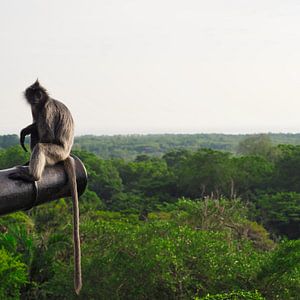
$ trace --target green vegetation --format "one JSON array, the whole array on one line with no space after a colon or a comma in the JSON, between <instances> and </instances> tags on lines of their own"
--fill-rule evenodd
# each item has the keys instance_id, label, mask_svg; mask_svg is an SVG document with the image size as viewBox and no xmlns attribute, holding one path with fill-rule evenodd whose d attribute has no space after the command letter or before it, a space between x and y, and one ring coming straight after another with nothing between
<instances>
[{"instance_id":1,"label":"green vegetation","mask_svg":"<svg viewBox=\"0 0 300 300\"><path fill-rule=\"evenodd\" d=\"M183 149L175 147L172 151L147 155L142 151L131 160L127 160L132 154L127 156L109 155L104 158L93 153L78 149L73 152L82 159L89 173L89 187L80 200L83 280L83 290L78 298L73 291L72 209L69 199L62 199L37 207L27 212L20 212L0 218L0 299L195 299L199 300L236 299L258 300L267 299L300 299L300 145L273 145L267 136L248 137L236 146L238 154L210 149ZM6 168L25 162L29 157L19 146L0 150L0 168Z\"/></svg>"},{"instance_id":2,"label":"green vegetation","mask_svg":"<svg viewBox=\"0 0 300 300\"><path fill-rule=\"evenodd\" d=\"M209 149L234 153L248 154L248 152L260 154L273 155L272 149L270 153L270 146L282 144L300 145L300 134L277 134L269 133L267 134L249 134L245 135L239 134L234 135L230 134L173 134L125 135L103 136L86 135L76 137L74 147L78 150L85 150L96 154L104 159L115 158L122 158L126 160L133 160L139 155L145 155L162 157L165 153L175 150L184 149L191 151L195 151L201 148L205 148ZM16 134L0 136L0 148L4 149L18 144L19 140Z\"/></svg>"},{"instance_id":3,"label":"green vegetation","mask_svg":"<svg viewBox=\"0 0 300 300\"><path fill-rule=\"evenodd\" d=\"M18 136L14 134L9 134L11 135L4 135L0 136L0 149L3 148L7 148L12 146L18 144L19 140Z\"/></svg>"},{"instance_id":4,"label":"green vegetation","mask_svg":"<svg viewBox=\"0 0 300 300\"><path fill-rule=\"evenodd\" d=\"M214 134L163 134L141 135L94 136L90 135L77 137L75 140L75 148L81 150L85 150L96 154L105 159L114 158L122 158L126 160L134 160L136 156L144 154L151 156L156 156L160 157L166 153L177 149L184 149L192 151L196 151L200 148L206 148L214 150L223 151L234 153L242 153L245 148L241 142L245 142L245 146L249 145L249 139L253 149L257 148L257 151L268 151L268 144L272 143L274 145L283 144L300 145L300 134L273 134L246 135ZM253 139L260 141L257 143L253 143Z\"/></svg>"},{"instance_id":5,"label":"green vegetation","mask_svg":"<svg viewBox=\"0 0 300 300\"><path fill-rule=\"evenodd\" d=\"M200 299L199 297L195 298L195 300L240 300L244 299L249 300L262 300L266 299L262 297L260 293L256 292L258 291L252 292L239 291L237 292L225 293L214 295L207 295L207 296Z\"/></svg>"}]
</instances>

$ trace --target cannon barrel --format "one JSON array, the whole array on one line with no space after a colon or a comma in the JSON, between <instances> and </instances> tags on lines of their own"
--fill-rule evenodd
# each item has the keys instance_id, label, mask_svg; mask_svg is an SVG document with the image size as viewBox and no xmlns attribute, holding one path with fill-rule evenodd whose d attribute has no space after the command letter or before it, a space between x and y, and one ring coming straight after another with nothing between
<instances>
[{"instance_id":1,"label":"cannon barrel","mask_svg":"<svg viewBox=\"0 0 300 300\"><path fill-rule=\"evenodd\" d=\"M15 168L0 170L0 215L6 214L20 210L25 210L43 203L64 197L71 196L67 175L64 169L63 163L58 163L57 165L51 166L45 168L42 178L37 183L38 189L38 193L36 193L36 188L34 183L26 182L18 180L13 180L8 178L8 174L15 171ZM77 186L79 196L82 195L87 185L87 175L85 167L79 158L72 155L75 162Z\"/></svg>"}]
</instances>

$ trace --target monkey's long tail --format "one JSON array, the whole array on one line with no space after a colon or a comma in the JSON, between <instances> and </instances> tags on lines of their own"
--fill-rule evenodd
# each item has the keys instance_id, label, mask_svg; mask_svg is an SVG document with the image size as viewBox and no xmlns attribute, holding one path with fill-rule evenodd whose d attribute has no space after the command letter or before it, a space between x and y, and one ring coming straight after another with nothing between
<instances>
[{"instance_id":1,"label":"monkey's long tail","mask_svg":"<svg viewBox=\"0 0 300 300\"><path fill-rule=\"evenodd\" d=\"M67 173L71 191L71 195L73 202L73 229L74 251L74 285L75 291L77 295L79 294L82 286L81 269L81 256L79 228L79 210L78 195L77 188L76 175L75 166L73 158L69 157L64 161L64 166Z\"/></svg>"}]
</instances>

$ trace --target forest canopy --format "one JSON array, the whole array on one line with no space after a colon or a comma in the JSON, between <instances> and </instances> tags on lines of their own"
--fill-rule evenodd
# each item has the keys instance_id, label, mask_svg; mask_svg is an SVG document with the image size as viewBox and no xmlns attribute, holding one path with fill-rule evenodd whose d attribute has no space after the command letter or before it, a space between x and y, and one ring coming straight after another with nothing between
<instances>
[{"instance_id":1,"label":"forest canopy","mask_svg":"<svg viewBox=\"0 0 300 300\"><path fill-rule=\"evenodd\" d=\"M300 146L275 143L269 135L244 137L236 146L235 151L228 151L199 147L194 148L171 146L172 135L164 140L162 135L158 153L148 153L132 141L119 147L125 137L108 139L107 155L100 155L95 153L104 153L96 138L93 149L85 150L83 146L76 146L73 152L85 163L89 176L88 188L80 199L83 264L83 288L79 299L297 299L300 290ZM69 199L62 199L25 211L0 217L0 299L78 299L73 291L72 218L72 207ZM7 147L2 144L0 151L0 168L4 169L26 162L29 157L18 145ZM87 139L92 146L92 137Z\"/></svg>"}]
</instances>

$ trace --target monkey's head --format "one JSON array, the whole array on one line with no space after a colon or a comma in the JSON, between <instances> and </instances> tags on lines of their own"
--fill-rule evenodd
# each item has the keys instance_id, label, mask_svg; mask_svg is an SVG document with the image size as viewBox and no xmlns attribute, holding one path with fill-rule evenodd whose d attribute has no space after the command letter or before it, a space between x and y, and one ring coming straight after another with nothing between
<instances>
[{"instance_id":1,"label":"monkey's head","mask_svg":"<svg viewBox=\"0 0 300 300\"><path fill-rule=\"evenodd\" d=\"M29 103L31 105L42 105L46 103L49 98L49 96L45 88L41 86L38 80L36 80L36 82L30 86L25 90L24 95L26 99Z\"/></svg>"}]
</instances>

